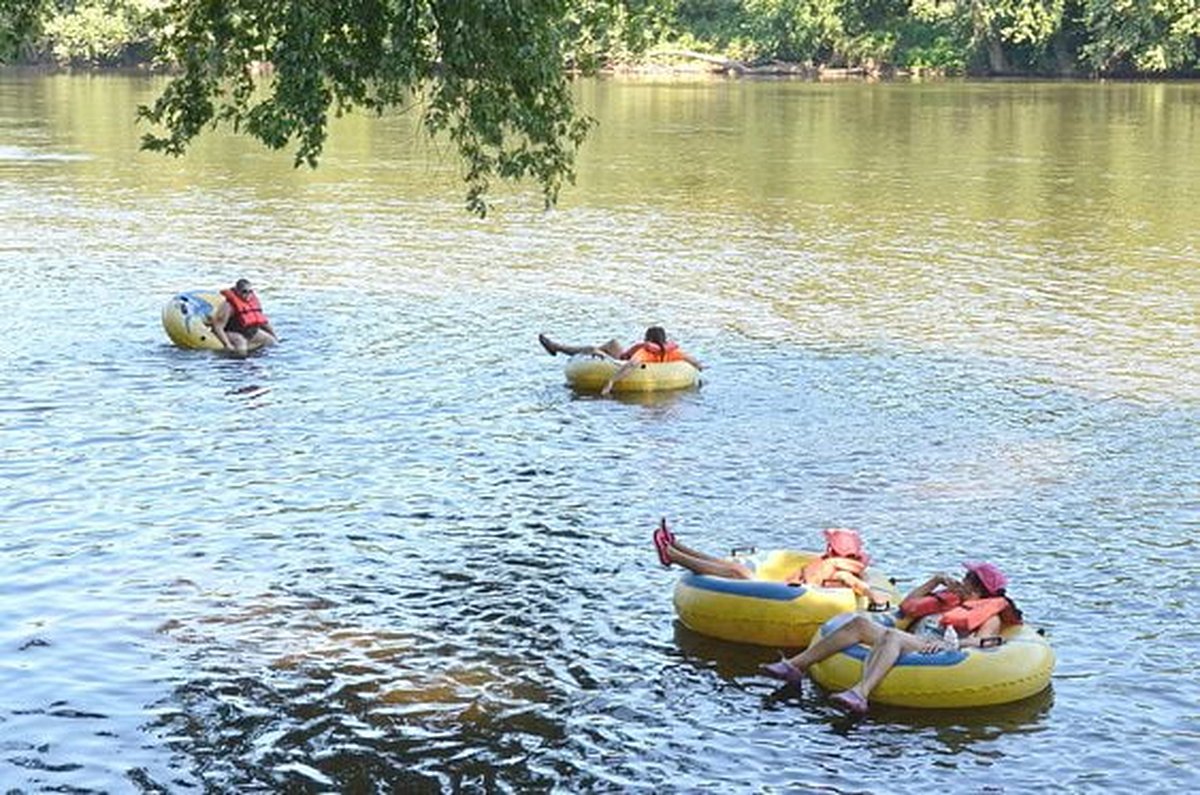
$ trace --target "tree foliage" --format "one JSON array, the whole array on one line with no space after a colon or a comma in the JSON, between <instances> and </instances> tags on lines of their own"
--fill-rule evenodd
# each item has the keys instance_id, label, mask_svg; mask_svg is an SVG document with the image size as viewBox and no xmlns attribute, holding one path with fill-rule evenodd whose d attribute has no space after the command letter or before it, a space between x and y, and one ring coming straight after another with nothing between
<instances>
[{"instance_id":1,"label":"tree foliage","mask_svg":"<svg viewBox=\"0 0 1200 795\"><path fill-rule=\"evenodd\" d=\"M142 142L148 148L179 155L206 129L223 124L275 148L291 147L296 164L316 165L327 137L329 118L356 108L377 114L396 107L417 112L430 135L449 137L462 157L469 208L483 214L492 181L533 179L549 205L573 174L573 158L591 123L573 105L569 82L572 71L587 72L605 63L633 63L654 46L683 47L756 62L782 60L832 66L915 67L946 72L1119 75L1200 73L1200 0L0 0L0 60L44 57L67 63L105 64L152 58L175 72L163 94L140 113L155 128Z\"/></svg>"},{"instance_id":2,"label":"tree foliage","mask_svg":"<svg viewBox=\"0 0 1200 795\"><path fill-rule=\"evenodd\" d=\"M1088 34L1088 42L1082 49L1083 58L1097 70L1121 74L1170 72L1196 69L1200 64L1200 4L1194 0L1085 0L1083 22Z\"/></svg>"},{"instance_id":3,"label":"tree foliage","mask_svg":"<svg viewBox=\"0 0 1200 795\"><path fill-rule=\"evenodd\" d=\"M179 155L204 128L224 124L253 136L271 148L295 147L295 163L315 166L326 141L329 118L358 107L379 114L390 108L417 109L430 135L447 134L464 161L468 208L482 215L487 211L486 196L492 180L532 178L540 184L547 205L554 201L564 181L573 178L573 157L591 122L575 112L566 71L561 24L568 6L564 0L278 0L176 0L164 12L173 21L164 41L165 52L181 70L153 105L140 109L142 117L166 131L145 135L144 147Z\"/></svg>"},{"instance_id":4,"label":"tree foliage","mask_svg":"<svg viewBox=\"0 0 1200 795\"><path fill-rule=\"evenodd\" d=\"M0 0L0 63L34 56L35 42L42 34L42 19L45 9L41 0Z\"/></svg>"},{"instance_id":5,"label":"tree foliage","mask_svg":"<svg viewBox=\"0 0 1200 795\"><path fill-rule=\"evenodd\" d=\"M125 0L119 3L108 0L79 0L68 6L60 7L45 24L44 31L50 42L51 51L59 62L73 64L109 66L145 61L153 57L161 26L160 11L163 3L159 0Z\"/></svg>"},{"instance_id":6,"label":"tree foliage","mask_svg":"<svg viewBox=\"0 0 1200 795\"><path fill-rule=\"evenodd\" d=\"M787 60L826 65L923 65L951 71L975 65L977 71L1064 74L1194 74L1200 67L1200 2L1196 0L524 0L518 1L352 0L344 6L333 0L230 0L0 0L0 59L27 58L38 50L60 62L103 64L160 54L166 62L186 68L200 85L215 79L231 97L242 66L272 62L277 81L318 84L330 97L329 110L376 103L360 101L363 85L379 85L379 97L399 85L407 91L428 91L444 73L449 79L440 96L509 104L514 119L528 116L532 84L547 99L560 95L559 69L588 70L605 62L634 63L656 45L675 45L752 61ZM226 120L223 94L209 93L218 121ZM495 85L511 77L518 89L506 94ZM510 160L493 151L498 176ZM475 56L489 59L468 70L462 60ZM433 104L444 119L451 101ZM527 142L533 149L544 136L532 135Z\"/></svg>"}]
</instances>

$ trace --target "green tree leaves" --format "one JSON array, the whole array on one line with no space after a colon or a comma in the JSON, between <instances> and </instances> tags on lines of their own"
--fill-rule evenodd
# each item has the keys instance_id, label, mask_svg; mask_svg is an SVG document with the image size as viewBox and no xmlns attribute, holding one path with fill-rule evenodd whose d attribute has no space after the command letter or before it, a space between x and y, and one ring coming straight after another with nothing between
<instances>
[{"instance_id":1,"label":"green tree leaves","mask_svg":"<svg viewBox=\"0 0 1200 795\"><path fill-rule=\"evenodd\" d=\"M1200 66L1200 4L1193 0L1084 0L1083 24L1087 32L1087 42L1082 49L1083 58L1093 67L1102 72L1131 74L1135 72L1152 73L1192 70Z\"/></svg>"},{"instance_id":2,"label":"green tree leaves","mask_svg":"<svg viewBox=\"0 0 1200 795\"><path fill-rule=\"evenodd\" d=\"M61 9L46 22L45 32L51 43L51 48L56 60L61 63L107 66L141 62L152 58L161 22L159 12L163 4L162 0L124 0L120 3L109 0L81 0Z\"/></svg>"},{"instance_id":3,"label":"green tree leaves","mask_svg":"<svg viewBox=\"0 0 1200 795\"><path fill-rule=\"evenodd\" d=\"M178 0L165 11L174 24L163 43L166 53L182 70L153 105L140 109L142 117L164 130L145 135L144 147L178 156L206 128L223 124L253 136L271 148L294 147L295 164L316 166L327 137L329 116L357 108L378 113L397 107L417 111L430 135L447 135L463 158L468 208L482 216L487 210L486 198L492 180L534 179L541 187L545 204L553 204L564 182L573 179L573 159L592 122L575 112L566 70L561 26L568 6L563 0L283 0Z\"/></svg>"}]
</instances>

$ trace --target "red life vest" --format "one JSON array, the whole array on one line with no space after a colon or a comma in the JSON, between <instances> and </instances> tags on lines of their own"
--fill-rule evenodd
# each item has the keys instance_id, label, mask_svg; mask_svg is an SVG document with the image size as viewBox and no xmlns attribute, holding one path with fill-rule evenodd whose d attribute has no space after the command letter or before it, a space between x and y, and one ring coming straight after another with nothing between
<instances>
[{"instance_id":1,"label":"red life vest","mask_svg":"<svg viewBox=\"0 0 1200 795\"><path fill-rule=\"evenodd\" d=\"M900 606L900 611L904 617L914 621L925 616L941 613L956 607L962 603L962 599L956 593L943 589L921 597L912 597L904 599Z\"/></svg>"},{"instance_id":2,"label":"red life vest","mask_svg":"<svg viewBox=\"0 0 1200 795\"><path fill-rule=\"evenodd\" d=\"M941 626L953 626L959 634L969 634L975 632L994 616L1000 616L1003 625L1009 626L1021 623L1020 617L1010 610L1010 601L1004 597L990 597L967 601L945 612L940 620Z\"/></svg>"},{"instance_id":3,"label":"red life vest","mask_svg":"<svg viewBox=\"0 0 1200 795\"><path fill-rule=\"evenodd\" d=\"M256 295L252 292L247 298L243 298L235 290L225 289L220 291L231 307L231 314L226 326L227 330L241 332L267 325L269 322Z\"/></svg>"},{"instance_id":4,"label":"red life vest","mask_svg":"<svg viewBox=\"0 0 1200 795\"><path fill-rule=\"evenodd\" d=\"M644 341L635 344L621 354L620 359L649 363L679 361L684 359L678 344L672 341L663 346L652 342Z\"/></svg>"}]
</instances>

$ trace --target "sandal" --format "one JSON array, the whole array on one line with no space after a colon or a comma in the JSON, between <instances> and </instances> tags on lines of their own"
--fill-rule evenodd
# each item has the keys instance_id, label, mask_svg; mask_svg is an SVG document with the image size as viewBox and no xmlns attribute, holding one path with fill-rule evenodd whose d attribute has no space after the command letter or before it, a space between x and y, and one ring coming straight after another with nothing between
<instances>
[{"instance_id":1,"label":"sandal","mask_svg":"<svg viewBox=\"0 0 1200 795\"><path fill-rule=\"evenodd\" d=\"M670 567L672 563L668 550L671 544L668 531L662 525L653 532L653 541L661 564L666 567Z\"/></svg>"},{"instance_id":2,"label":"sandal","mask_svg":"<svg viewBox=\"0 0 1200 795\"><path fill-rule=\"evenodd\" d=\"M868 702L854 690L846 690L834 694L830 696L830 700L836 705L849 711L856 714L865 714L868 710Z\"/></svg>"},{"instance_id":3,"label":"sandal","mask_svg":"<svg viewBox=\"0 0 1200 795\"><path fill-rule=\"evenodd\" d=\"M787 661L788 660L782 657L779 661L767 664L760 664L759 671L769 677L783 681L789 684L800 686L804 677L804 672Z\"/></svg>"},{"instance_id":4,"label":"sandal","mask_svg":"<svg viewBox=\"0 0 1200 795\"><path fill-rule=\"evenodd\" d=\"M660 529L664 532L669 545L673 546L676 545L676 537L669 529L665 517L660 520Z\"/></svg>"}]
</instances>

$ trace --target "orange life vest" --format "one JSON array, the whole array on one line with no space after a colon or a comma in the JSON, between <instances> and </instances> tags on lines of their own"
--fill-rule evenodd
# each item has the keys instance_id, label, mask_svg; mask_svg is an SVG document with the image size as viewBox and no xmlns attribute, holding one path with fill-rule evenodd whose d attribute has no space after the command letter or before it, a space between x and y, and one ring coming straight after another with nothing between
<instances>
[{"instance_id":1,"label":"orange life vest","mask_svg":"<svg viewBox=\"0 0 1200 795\"><path fill-rule=\"evenodd\" d=\"M621 354L620 358L642 363L652 363L678 361L685 360L682 352L677 343L670 341L664 347L652 342L644 341L635 344Z\"/></svg>"},{"instance_id":2,"label":"orange life vest","mask_svg":"<svg viewBox=\"0 0 1200 795\"><path fill-rule=\"evenodd\" d=\"M231 314L226 326L227 330L242 332L269 324L269 322L256 295L252 292L247 298L243 298L236 291L229 289L221 290L221 295L225 297L231 308Z\"/></svg>"}]
</instances>

